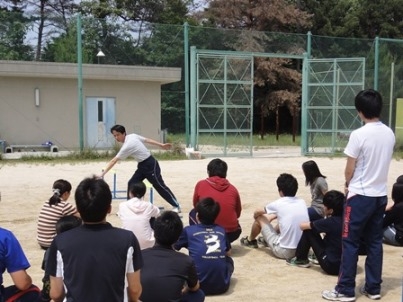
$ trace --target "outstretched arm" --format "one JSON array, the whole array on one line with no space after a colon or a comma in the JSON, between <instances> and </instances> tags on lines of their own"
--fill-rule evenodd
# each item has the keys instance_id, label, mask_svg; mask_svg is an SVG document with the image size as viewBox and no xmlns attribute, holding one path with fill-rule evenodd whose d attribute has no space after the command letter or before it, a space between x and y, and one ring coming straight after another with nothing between
<instances>
[{"instance_id":1,"label":"outstretched arm","mask_svg":"<svg viewBox=\"0 0 403 302\"><path fill-rule=\"evenodd\" d=\"M163 143L165 144L156 141L149 138L145 138L145 141L144 142L148 144L154 145L166 150L170 149L172 146L172 144L170 143Z\"/></svg>"},{"instance_id":2,"label":"outstretched arm","mask_svg":"<svg viewBox=\"0 0 403 302\"><path fill-rule=\"evenodd\" d=\"M119 158L115 157L107 164L107 165L100 175L100 176L98 177L103 178L106 173L119 161Z\"/></svg>"}]
</instances>

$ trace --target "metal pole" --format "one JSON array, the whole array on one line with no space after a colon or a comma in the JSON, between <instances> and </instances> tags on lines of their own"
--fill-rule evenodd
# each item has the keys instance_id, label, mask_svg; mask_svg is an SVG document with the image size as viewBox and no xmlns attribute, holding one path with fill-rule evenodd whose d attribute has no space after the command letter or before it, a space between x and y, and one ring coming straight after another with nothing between
<instances>
[{"instance_id":1,"label":"metal pole","mask_svg":"<svg viewBox=\"0 0 403 302\"><path fill-rule=\"evenodd\" d=\"M83 90L82 67L82 40L81 31L82 33L81 24L81 16L82 15L78 14L77 19L77 58L78 80L78 95L79 127L79 143L80 151L83 151L84 147L84 143L83 122L83 94L82 90Z\"/></svg>"},{"instance_id":2,"label":"metal pole","mask_svg":"<svg viewBox=\"0 0 403 302\"><path fill-rule=\"evenodd\" d=\"M392 126L392 112L393 104L393 100L394 76L394 72L395 62L392 62L391 65L391 71L390 88L390 94L389 111L389 119L388 124L391 129Z\"/></svg>"},{"instance_id":3,"label":"metal pole","mask_svg":"<svg viewBox=\"0 0 403 302\"><path fill-rule=\"evenodd\" d=\"M189 102L189 49L189 37L188 30L189 32L189 27L187 22L185 22L184 25L184 68L185 100L185 126L186 142L186 146L189 146L190 140L190 130L189 122L190 124L189 115L189 107L190 109Z\"/></svg>"},{"instance_id":4,"label":"metal pole","mask_svg":"<svg viewBox=\"0 0 403 302\"><path fill-rule=\"evenodd\" d=\"M379 74L379 37L376 37L375 40L375 58L374 65L375 63L374 70L374 89L377 90L378 90Z\"/></svg>"}]
</instances>

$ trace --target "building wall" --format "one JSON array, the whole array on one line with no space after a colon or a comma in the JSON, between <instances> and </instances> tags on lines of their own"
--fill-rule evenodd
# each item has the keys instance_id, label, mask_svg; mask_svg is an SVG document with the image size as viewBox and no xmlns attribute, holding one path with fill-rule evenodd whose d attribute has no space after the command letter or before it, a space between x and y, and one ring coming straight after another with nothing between
<instances>
[{"instance_id":1,"label":"building wall","mask_svg":"<svg viewBox=\"0 0 403 302\"><path fill-rule=\"evenodd\" d=\"M77 79L18 77L0 76L0 140L5 140L9 144L40 144L46 141L51 141L58 146L60 150L75 150L79 148L79 117L77 83ZM128 133L136 131L140 134L156 140L160 139L161 116L160 111L160 87L161 83L157 82L113 80L84 79L83 84L83 99L84 107L86 97L112 97L116 99L116 122L125 126ZM40 100L40 105L35 107L35 88L39 88ZM83 113L85 118L85 107Z\"/></svg>"}]
</instances>

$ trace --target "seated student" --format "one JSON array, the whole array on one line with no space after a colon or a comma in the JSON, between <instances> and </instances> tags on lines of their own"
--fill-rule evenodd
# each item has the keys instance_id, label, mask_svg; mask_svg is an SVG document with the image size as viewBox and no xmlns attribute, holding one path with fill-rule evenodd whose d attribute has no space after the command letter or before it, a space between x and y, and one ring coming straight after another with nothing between
<instances>
[{"instance_id":1,"label":"seated student","mask_svg":"<svg viewBox=\"0 0 403 302\"><path fill-rule=\"evenodd\" d=\"M215 222L217 224L223 227L226 231L228 240L232 242L239 238L242 230L238 220L241 214L242 209L240 196L238 190L226 179L228 167L225 161L217 158L210 161L207 166L208 178L198 181L194 189L193 202L193 208L189 214L189 224L191 225L197 223L195 217L195 208L199 200L206 197L212 197L220 206L220 212Z\"/></svg>"},{"instance_id":2,"label":"seated student","mask_svg":"<svg viewBox=\"0 0 403 302\"><path fill-rule=\"evenodd\" d=\"M396 246L403 246L403 175L400 175L393 186L391 196L394 203L392 206L387 206L384 217L383 222L384 231L383 236L383 241L384 243Z\"/></svg>"},{"instance_id":3,"label":"seated student","mask_svg":"<svg viewBox=\"0 0 403 302\"><path fill-rule=\"evenodd\" d=\"M56 234L59 234L79 226L82 225L82 219L79 217L72 215L68 215L70 216L64 216L60 218L56 224ZM41 302L45 302L51 301L49 294L50 292L50 279L49 275L45 273L43 279L42 278L43 286L41 292ZM45 252L44 257L42 264L42 269L45 270L46 268L47 259L49 254L49 250L48 248Z\"/></svg>"},{"instance_id":4,"label":"seated student","mask_svg":"<svg viewBox=\"0 0 403 302\"><path fill-rule=\"evenodd\" d=\"M124 301L125 297L132 301L138 301L141 292L140 271L143 263L140 248L136 237L132 232L119 228L114 227L105 220L112 208L112 195L109 187L105 180L94 177L82 180L75 191L75 198L77 209L83 221L83 225L57 235L50 246L48 260L46 266L46 274L50 275L50 296L55 302L70 301Z\"/></svg>"},{"instance_id":5,"label":"seated student","mask_svg":"<svg viewBox=\"0 0 403 302\"><path fill-rule=\"evenodd\" d=\"M75 207L72 203L68 202L72 188L71 184L67 180L59 179L54 182L52 189L53 195L43 205L41 209L38 217L37 228L37 240L39 245L44 249L48 249L56 234L56 230L55 227L57 222L61 217L65 216L74 215L80 217Z\"/></svg>"},{"instance_id":6,"label":"seated student","mask_svg":"<svg viewBox=\"0 0 403 302\"><path fill-rule=\"evenodd\" d=\"M142 250L143 260L144 264L140 275L142 287L142 293L139 299L143 302L160 302L177 301L186 302L184 301L200 302L204 301L204 294L200 287L196 269L194 262L191 257L182 253L175 251L172 246L178 239L183 229L183 225L178 213L171 211L166 211L154 220L154 234L156 242L152 248Z\"/></svg>"},{"instance_id":7,"label":"seated student","mask_svg":"<svg viewBox=\"0 0 403 302\"><path fill-rule=\"evenodd\" d=\"M15 301L17 297L19 297L18 301L23 302L30 302L35 301L39 298L40 292L39 288L32 284L32 280L26 271L30 266L30 265L17 239L12 232L4 228L0 228L0 270L1 274L0 279L0 301ZM5 270L9 273L14 284L6 287L3 284L3 274ZM12 300L7 300L13 298Z\"/></svg>"},{"instance_id":8,"label":"seated student","mask_svg":"<svg viewBox=\"0 0 403 302\"><path fill-rule=\"evenodd\" d=\"M340 266L342 245L341 241L343 208L345 198L344 194L338 191L332 190L324 194L323 202L325 215L325 217L314 221L303 222L300 226L303 231L303 233L296 249L296 257L286 260L287 264L300 267L309 267L310 265L308 258L308 254L311 247L316 256L320 266L327 274L334 275L338 275ZM322 238L321 233L326 235Z\"/></svg>"},{"instance_id":9,"label":"seated student","mask_svg":"<svg viewBox=\"0 0 403 302\"><path fill-rule=\"evenodd\" d=\"M155 243L154 234L151 224L154 219L159 215L160 211L158 207L149 202L144 200L144 196L146 192L146 185L142 182L133 183L129 188L129 195L131 199L120 203L119 206L118 215L122 222L122 228L133 232L136 236L139 242L141 249L152 247Z\"/></svg>"},{"instance_id":10,"label":"seated student","mask_svg":"<svg viewBox=\"0 0 403 302\"><path fill-rule=\"evenodd\" d=\"M277 179L277 185L279 194L281 198L273 202L267 204L265 208L254 212L254 220L250 235L241 239L242 245L254 248L258 248L258 243L256 238L261 231L263 236L259 241L263 244L269 247L275 256L282 259L286 259L294 257L297 246L302 234L300 227L300 223L309 220L306 204L304 200L295 196L298 189L298 183L295 177L290 174L283 173ZM277 218L278 223L275 227L271 223Z\"/></svg>"},{"instance_id":11,"label":"seated student","mask_svg":"<svg viewBox=\"0 0 403 302\"><path fill-rule=\"evenodd\" d=\"M234 268L234 263L230 255L230 244L226 236L225 231L222 227L215 224L214 222L220 210L220 205L211 198L204 198L197 203L196 208L196 218L199 224L189 226L185 227L178 241L175 243L174 248L179 250L183 247L189 249L189 254L195 262L198 275L200 282L200 287L206 295L220 294L226 292L230 285L230 281Z\"/></svg>"}]
</instances>

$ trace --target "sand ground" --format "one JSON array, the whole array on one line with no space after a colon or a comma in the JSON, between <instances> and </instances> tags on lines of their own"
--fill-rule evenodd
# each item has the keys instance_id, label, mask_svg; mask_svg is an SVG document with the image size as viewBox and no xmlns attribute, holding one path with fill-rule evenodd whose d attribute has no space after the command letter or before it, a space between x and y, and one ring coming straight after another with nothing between
<instances>
[{"instance_id":1,"label":"sand ground","mask_svg":"<svg viewBox=\"0 0 403 302\"><path fill-rule=\"evenodd\" d=\"M61 178L69 180L73 184L73 190L83 178L99 173L106 163L72 164L47 164L15 163L3 160L0 164L0 226L12 230L20 241L31 264L29 272L36 284L41 285L42 272L40 268L43 254L36 241L36 221L41 206L52 194L51 188L54 180ZM219 296L207 297L206 301L322 301L321 290L334 288L338 277L325 275L318 266L306 269L287 266L284 261L272 257L266 248L248 249L235 242L233 246L233 256L235 263L235 271L230 289L226 294ZM275 181L279 174L285 172L293 174L299 181L299 195L309 203L310 199L309 187L305 187L301 164L310 158L275 150L265 154L257 154L252 158L224 158L229 167L228 178L239 190L243 206L240 222L243 228L243 235L247 235L250 229L253 211L278 198ZM176 195L182 206L184 224L187 225L187 212L191 209L193 189L196 182L206 177L206 167L210 159L199 160L164 161L160 162L164 179ZM384 245L382 301L402 301L403 248ZM330 189L343 190L344 172L345 158L323 158L314 158L322 172L327 178ZM132 161L125 161L116 165L117 187L124 190L128 179L133 173L136 163ZM389 193L396 178L403 173L403 161L393 160L389 175ZM360 257L357 278L357 301L367 301L367 298L360 295L358 289L364 282L364 265L365 257ZM114 226L120 226L120 222L115 214L120 200L113 200L113 213L107 218ZM168 208L168 204L155 194L155 204ZM113 184L113 171L104 178L112 186ZM6 276L5 285L10 280ZM74 203L73 195L69 201Z\"/></svg>"}]
</instances>

